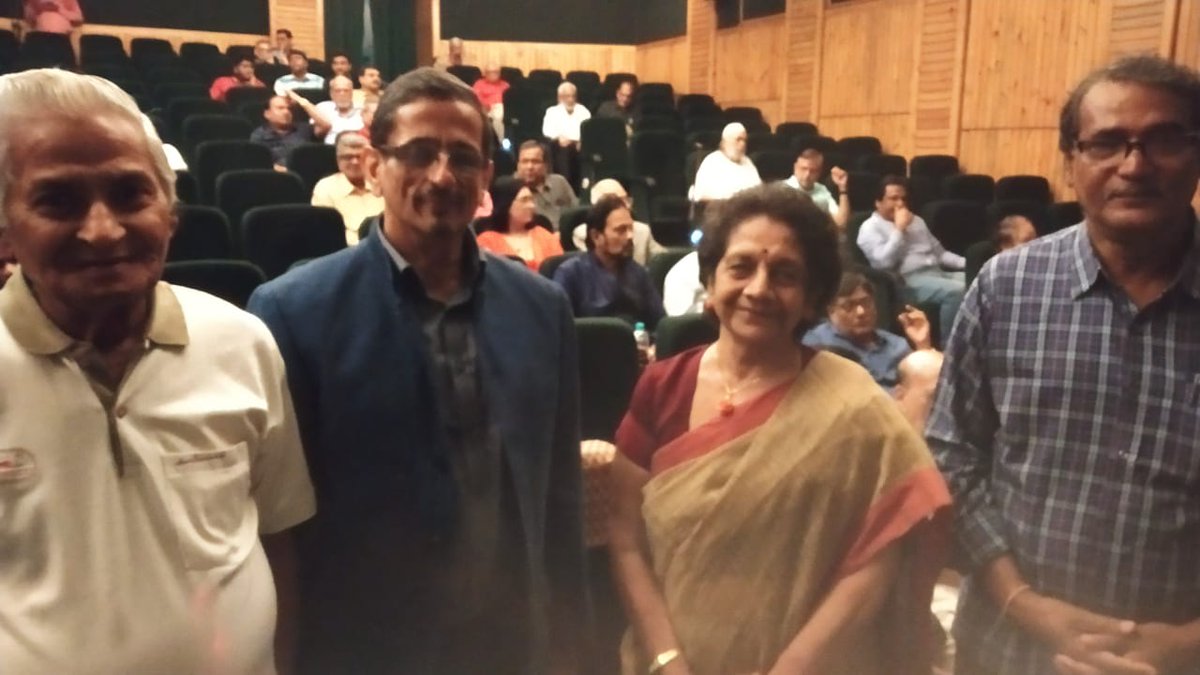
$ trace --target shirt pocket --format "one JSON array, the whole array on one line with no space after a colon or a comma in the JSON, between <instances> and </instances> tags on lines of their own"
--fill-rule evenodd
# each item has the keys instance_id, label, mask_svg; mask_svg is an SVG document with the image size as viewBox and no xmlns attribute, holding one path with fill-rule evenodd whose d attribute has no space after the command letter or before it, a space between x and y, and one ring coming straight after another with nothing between
<instances>
[{"instance_id":1,"label":"shirt pocket","mask_svg":"<svg viewBox=\"0 0 1200 675\"><path fill-rule=\"evenodd\" d=\"M183 562L189 570L206 570L238 564L250 550L256 534L252 526L250 469L247 443L242 443L226 449L170 454L162 458L169 516L178 536Z\"/></svg>"},{"instance_id":2,"label":"shirt pocket","mask_svg":"<svg viewBox=\"0 0 1200 675\"><path fill-rule=\"evenodd\" d=\"M1149 425L1143 432L1143 447L1149 444L1151 452L1138 454L1148 455L1153 464L1152 471L1169 484L1177 484L1190 490L1200 487L1200 452L1195 451L1195 440L1200 432L1200 375L1180 374L1169 378L1159 410L1162 416L1157 425Z\"/></svg>"}]
</instances>

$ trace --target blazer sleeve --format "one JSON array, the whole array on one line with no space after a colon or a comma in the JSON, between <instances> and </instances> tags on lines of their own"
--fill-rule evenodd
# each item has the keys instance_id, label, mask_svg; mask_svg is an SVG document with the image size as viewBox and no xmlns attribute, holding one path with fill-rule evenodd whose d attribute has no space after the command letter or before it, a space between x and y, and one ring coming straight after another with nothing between
<instances>
[{"instance_id":1,"label":"blazer sleeve","mask_svg":"<svg viewBox=\"0 0 1200 675\"><path fill-rule=\"evenodd\" d=\"M547 495L546 565L550 583L551 655L554 665L583 666L581 656L584 652L591 626L590 600L588 596L584 535L579 399L579 374L578 351L574 321L570 308L560 293L555 296L560 336L558 397L554 424L550 479Z\"/></svg>"}]
</instances>

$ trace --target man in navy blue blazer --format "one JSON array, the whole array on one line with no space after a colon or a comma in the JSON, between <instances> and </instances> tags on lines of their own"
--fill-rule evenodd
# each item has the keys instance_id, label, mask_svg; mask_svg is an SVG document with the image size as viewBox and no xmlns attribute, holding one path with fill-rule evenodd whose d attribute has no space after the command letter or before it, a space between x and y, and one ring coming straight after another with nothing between
<instances>
[{"instance_id":1,"label":"man in navy blue blazer","mask_svg":"<svg viewBox=\"0 0 1200 675\"><path fill-rule=\"evenodd\" d=\"M472 90L441 71L425 67L398 78L384 93L370 131L373 148L365 156L367 176L386 201L384 212L370 236L355 247L305 264L257 290L248 307L268 324L282 351L319 504L319 515L300 533L302 589L301 668L308 673L526 674L578 672L588 623L582 529L577 350L571 308L561 289L522 266L478 250L468 226L492 174L488 120Z\"/></svg>"}]
</instances>

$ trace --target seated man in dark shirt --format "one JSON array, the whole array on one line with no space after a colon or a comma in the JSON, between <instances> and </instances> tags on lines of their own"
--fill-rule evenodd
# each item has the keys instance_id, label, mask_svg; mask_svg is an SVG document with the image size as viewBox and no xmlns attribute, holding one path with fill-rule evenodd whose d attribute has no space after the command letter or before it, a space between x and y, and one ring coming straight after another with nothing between
<instances>
[{"instance_id":1,"label":"seated man in dark shirt","mask_svg":"<svg viewBox=\"0 0 1200 675\"><path fill-rule=\"evenodd\" d=\"M292 148L314 141L310 124L297 125L293 124L293 115L288 98L283 96L274 96L269 101L263 115L265 124L251 133L250 141L266 145L271 151L275 168L279 170L286 170L287 160Z\"/></svg>"},{"instance_id":2,"label":"seated man in dark shirt","mask_svg":"<svg viewBox=\"0 0 1200 675\"><path fill-rule=\"evenodd\" d=\"M562 264L555 273L554 280L566 290L576 317L617 317L633 323L642 322L651 331L664 314L660 293L655 288L646 269L633 260L633 217L624 200L612 195L602 198L586 216L588 251Z\"/></svg>"}]
</instances>

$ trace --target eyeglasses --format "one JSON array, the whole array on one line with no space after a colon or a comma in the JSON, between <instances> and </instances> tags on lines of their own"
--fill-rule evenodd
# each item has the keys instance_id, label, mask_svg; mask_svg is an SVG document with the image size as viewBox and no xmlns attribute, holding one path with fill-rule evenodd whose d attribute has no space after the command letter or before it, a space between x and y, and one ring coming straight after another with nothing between
<instances>
[{"instance_id":1,"label":"eyeglasses","mask_svg":"<svg viewBox=\"0 0 1200 675\"><path fill-rule=\"evenodd\" d=\"M1179 128L1162 128L1149 130L1139 140L1118 136L1100 135L1091 139L1077 141L1074 146L1087 160L1098 163L1124 159L1137 147L1145 157L1157 163L1168 163L1180 160L1195 152L1200 141L1200 132L1189 132Z\"/></svg>"},{"instance_id":2,"label":"eyeglasses","mask_svg":"<svg viewBox=\"0 0 1200 675\"><path fill-rule=\"evenodd\" d=\"M869 311L875 309L875 301L873 297L868 296L860 299L847 298L839 300L835 303L835 307L842 311L850 313L854 312L861 308L865 311Z\"/></svg>"},{"instance_id":3,"label":"eyeglasses","mask_svg":"<svg viewBox=\"0 0 1200 675\"><path fill-rule=\"evenodd\" d=\"M469 174L482 171L486 164L483 154L477 149L465 142L453 142L446 144L435 138L417 138L403 144L395 146L377 146L376 150L387 159L395 159L411 169L424 170L433 166L445 153L449 170L456 174Z\"/></svg>"}]
</instances>

